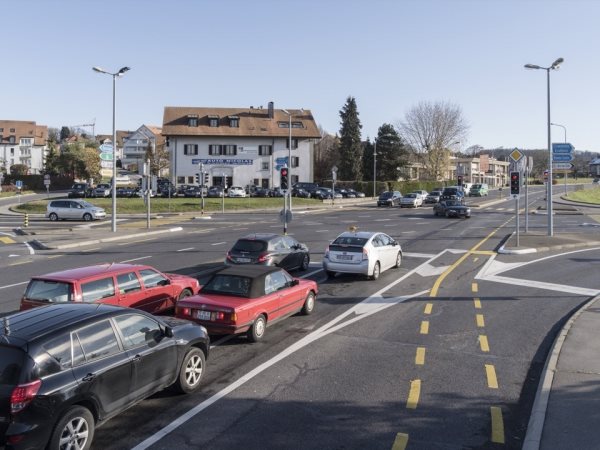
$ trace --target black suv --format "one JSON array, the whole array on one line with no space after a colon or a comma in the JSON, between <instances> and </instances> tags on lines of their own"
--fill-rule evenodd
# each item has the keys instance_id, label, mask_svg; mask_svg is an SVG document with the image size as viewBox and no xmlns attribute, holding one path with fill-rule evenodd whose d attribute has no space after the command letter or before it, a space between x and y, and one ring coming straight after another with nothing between
<instances>
[{"instance_id":1,"label":"black suv","mask_svg":"<svg viewBox=\"0 0 600 450\"><path fill-rule=\"evenodd\" d=\"M402 195L399 191L386 191L381 193L378 199L377 204L378 207L383 206L390 206L399 205Z\"/></svg>"},{"instance_id":2,"label":"black suv","mask_svg":"<svg viewBox=\"0 0 600 450\"><path fill-rule=\"evenodd\" d=\"M302 270L307 270L310 262L310 255L308 247L290 236L285 236L269 233L257 233L248 235L237 240L233 247L227 252L225 263L229 265L246 264L250 264L271 265L281 267L287 270L299 269Z\"/></svg>"},{"instance_id":3,"label":"black suv","mask_svg":"<svg viewBox=\"0 0 600 450\"><path fill-rule=\"evenodd\" d=\"M68 198L84 198L92 196L92 188L89 184L85 183L74 183L68 193Z\"/></svg>"},{"instance_id":4,"label":"black suv","mask_svg":"<svg viewBox=\"0 0 600 450\"><path fill-rule=\"evenodd\" d=\"M115 306L79 303L70 303L39 307L0 318L0 447L4 446L8 449L35 449L89 448L97 425L145 398L171 385L184 393L191 393L199 388L209 350L209 338L204 327L183 320L165 317L158 318L142 311Z\"/></svg>"}]
</instances>

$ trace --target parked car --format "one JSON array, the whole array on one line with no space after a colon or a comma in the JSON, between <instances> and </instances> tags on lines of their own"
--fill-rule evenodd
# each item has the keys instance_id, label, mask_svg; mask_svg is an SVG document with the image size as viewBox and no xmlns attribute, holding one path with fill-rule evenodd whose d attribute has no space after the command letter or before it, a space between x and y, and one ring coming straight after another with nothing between
<instances>
[{"instance_id":1,"label":"parked car","mask_svg":"<svg viewBox=\"0 0 600 450\"><path fill-rule=\"evenodd\" d=\"M434 205L433 212L435 216L458 217L471 218L471 210L462 200L456 199L448 199L446 200L441 200L438 204Z\"/></svg>"},{"instance_id":2,"label":"parked car","mask_svg":"<svg viewBox=\"0 0 600 450\"><path fill-rule=\"evenodd\" d=\"M424 203L427 204L434 204L439 202L442 194L442 190L432 190L425 198Z\"/></svg>"},{"instance_id":3,"label":"parked car","mask_svg":"<svg viewBox=\"0 0 600 450\"><path fill-rule=\"evenodd\" d=\"M208 189L207 193L207 197L212 198L222 198L224 195L224 191L222 187L220 186L212 186Z\"/></svg>"},{"instance_id":4,"label":"parked car","mask_svg":"<svg viewBox=\"0 0 600 450\"><path fill-rule=\"evenodd\" d=\"M256 197L262 198L269 197L270 195L270 189L262 187L258 187L252 192L251 196Z\"/></svg>"},{"instance_id":5,"label":"parked car","mask_svg":"<svg viewBox=\"0 0 600 450\"><path fill-rule=\"evenodd\" d=\"M94 190L93 188L92 195L94 197L110 197L112 192L111 186L112 185L103 183L104 184L98 184Z\"/></svg>"},{"instance_id":6,"label":"parked car","mask_svg":"<svg viewBox=\"0 0 600 450\"><path fill-rule=\"evenodd\" d=\"M144 399L172 385L182 393L191 393L199 390L209 352L209 338L205 328L190 322L167 317L159 318L141 311L107 305L71 304L47 306L6 316L2 319L4 324L0 329L0 369L1 377L0 400L0 447L14 449L89 449L92 443L96 426Z\"/></svg>"},{"instance_id":7,"label":"parked car","mask_svg":"<svg viewBox=\"0 0 600 450\"><path fill-rule=\"evenodd\" d=\"M74 183L68 193L68 198L84 198L92 196L92 187L87 183Z\"/></svg>"},{"instance_id":8,"label":"parked car","mask_svg":"<svg viewBox=\"0 0 600 450\"><path fill-rule=\"evenodd\" d=\"M207 197L208 193L208 188L205 186L191 186L186 189L184 193L184 197L193 198Z\"/></svg>"},{"instance_id":9,"label":"parked car","mask_svg":"<svg viewBox=\"0 0 600 450\"><path fill-rule=\"evenodd\" d=\"M400 205L401 208L410 207L416 208L423 205L423 199L421 195L421 194L413 192L405 195L401 198Z\"/></svg>"},{"instance_id":10,"label":"parked car","mask_svg":"<svg viewBox=\"0 0 600 450\"><path fill-rule=\"evenodd\" d=\"M459 200L463 198L464 197L464 193L461 187L457 186L454 186L450 187L446 187L442 192L442 196L441 194L440 200Z\"/></svg>"},{"instance_id":11,"label":"parked car","mask_svg":"<svg viewBox=\"0 0 600 450\"><path fill-rule=\"evenodd\" d=\"M136 191L137 193L137 188L129 187L118 187L116 191L116 193L117 197L130 198L137 196Z\"/></svg>"},{"instance_id":12,"label":"parked car","mask_svg":"<svg viewBox=\"0 0 600 450\"><path fill-rule=\"evenodd\" d=\"M210 333L221 334L234 334L245 333L251 342L256 342L263 338L267 326L299 312L308 315L314 311L318 290L316 281L294 278L282 268L268 266L245 265L224 268L215 273L200 290L199 294L177 302L176 317L195 321L205 326Z\"/></svg>"},{"instance_id":13,"label":"parked car","mask_svg":"<svg viewBox=\"0 0 600 450\"><path fill-rule=\"evenodd\" d=\"M292 195L293 197L306 198L310 198L311 194L309 191L303 188L298 187L294 187L292 190Z\"/></svg>"},{"instance_id":14,"label":"parked car","mask_svg":"<svg viewBox=\"0 0 600 450\"><path fill-rule=\"evenodd\" d=\"M84 200L74 199L72 200L51 200L47 205L47 209L45 217L52 221L65 220L69 219L89 221L103 219L106 217L106 213L104 209L93 205Z\"/></svg>"},{"instance_id":15,"label":"parked car","mask_svg":"<svg viewBox=\"0 0 600 450\"><path fill-rule=\"evenodd\" d=\"M228 197L232 198L235 197L246 197L246 194L245 189L239 186L231 186L228 191Z\"/></svg>"},{"instance_id":16,"label":"parked car","mask_svg":"<svg viewBox=\"0 0 600 450\"><path fill-rule=\"evenodd\" d=\"M284 236L268 233L253 233L238 239L231 249L226 253L225 264L229 265L246 264L272 265L284 268L289 271L294 269L307 270L310 262L310 253L308 247L290 236Z\"/></svg>"},{"instance_id":17,"label":"parked car","mask_svg":"<svg viewBox=\"0 0 600 450\"><path fill-rule=\"evenodd\" d=\"M273 197L283 197L285 196L284 192L281 188L277 187L275 188L270 190L270 196Z\"/></svg>"},{"instance_id":18,"label":"parked car","mask_svg":"<svg viewBox=\"0 0 600 450\"><path fill-rule=\"evenodd\" d=\"M183 275L161 272L151 266L119 263L96 265L54 272L34 277L30 280L20 303L20 311L48 304L69 302L102 303L130 307L145 310L151 313L161 313L173 308L177 299L196 294L200 288L197 279Z\"/></svg>"},{"instance_id":19,"label":"parked car","mask_svg":"<svg viewBox=\"0 0 600 450\"><path fill-rule=\"evenodd\" d=\"M420 195L424 200L425 198L428 194L428 191L424 190L416 190L411 192L416 193Z\"/></svg>"},{"instance_id":20,"label":"parked car","mask_svg":"<svg viewBox=\"0 0 600 450\"><path fill-rule=\"evenodd\" d=\"M347 189L347 192L350 194L354 194L356 198L365 198L365 193L358 191L357 191L353 189Z\"/></svg>"},{"instance_id":21,"label":"parked car","mask_svg":"<svg viewBox=\"0 0 600 450\"><path fill-rule=\"evenodd\" d=\"M316 189L311 193L313 199L314 198L320 200L324 200L331 199L332 197L332 193L330 189L322 187L320 187Z\"/></svg>"},{"instance_id":22,"label":"parked car","mask_svg":"<svg viewBox=\"0 0 600 450\"><path fill-rule=\"evenodd\" d=\"M468 195L471 196L478 196L482 197L484 196L488 196L489 190L488 186L485 182L480 184L473 184L470 189Z\"/></svg>"},{"instance_id":23,"label":"parked car","mask_svg":"<svg viewBox=\"0 0 600 450\"><path fill-rule=\"evenodd\" d=\"M381 193L378 199L377 204L378 207L383 206L387 206L391 207L392 206L399 205L402 195L399 191L386 191Z\"/></svg>"},{"instance_id":24,"label":"parked car","mask_svg":"<svg viewBox=\"0 0 600 450\"><path fill-rule=\"evenodd\" d=\"M392 267L400 267L402 259L402 250L400 244L386 233L365 231L348 231L341 234L327 247L322 262L323 268L328 276L332 277L337 273L361 274L370 277L375 280L379 278L380 273Z\"/></svg>"}]
</instances>

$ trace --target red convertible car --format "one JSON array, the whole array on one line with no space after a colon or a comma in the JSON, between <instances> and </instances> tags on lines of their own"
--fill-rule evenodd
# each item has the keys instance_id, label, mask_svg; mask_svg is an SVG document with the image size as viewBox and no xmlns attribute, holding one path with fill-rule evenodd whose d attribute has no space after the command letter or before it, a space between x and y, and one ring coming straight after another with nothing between
<instances>
[{"instance_id":1,"label":"red convertible car","mask_svg":"<svg viewBox=\"0 0 600 450\"><path fill-rule=\"evenodd\" d=\"M214 274L196 295L179 300L176 305L176 317L194 321L203 325L211 334L236 334L246 332L249 340L255 342L263 337L267 326L298 312L308 315L313 312L318 288L315 281L294 278L282 268L270 266L242 265L223 268Z\"/></svg>"}]
</instances>

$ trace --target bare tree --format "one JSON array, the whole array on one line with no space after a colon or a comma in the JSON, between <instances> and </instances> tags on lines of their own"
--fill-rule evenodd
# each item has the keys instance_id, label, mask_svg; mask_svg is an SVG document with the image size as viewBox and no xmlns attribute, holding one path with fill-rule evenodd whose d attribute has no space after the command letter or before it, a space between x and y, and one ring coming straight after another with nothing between
<instances>
[{"instance_id":1,"label":"bare tree","mask_svg":"<svg viewBox=\"0 0 600 450\"><path fill-rule=\"evenodd\" d=\"M321 138L314 146L314 181L320 181L331 176L331 168L339 163L339 153L338 149L339 145L339 138L336 137L329 134L320 127L319 128Z\"/></svg>"},{"instance_id":2,"label":"bare tree","mask_svg":"<svg viewBox=\"0 0 600 450\"><path fill-rule=\"evenodd\" d=\"M144 159L145 161L150 160L150 173L153 175L161 175L167 168L168 170L170 164L169 153L164 143L158 144L154 147L152 143L148 143L147 147L146 147Z\"/></svg>"},{"instance_id":3,"label":"bare tree","mask_svg":"<svg viewBox=\"0 0 600 450\"><path fill-rule=\"evenodd\" d=\"M450 148L459 141L464 141L468 130L468 126L462 115L462 111L458 105L445 102L421 102L406 113L403 121L397 124L400 133L403 138L413 149L427 170L430 178L437 180L443 180L449 164Z\"/></svg>"}]
</instances>

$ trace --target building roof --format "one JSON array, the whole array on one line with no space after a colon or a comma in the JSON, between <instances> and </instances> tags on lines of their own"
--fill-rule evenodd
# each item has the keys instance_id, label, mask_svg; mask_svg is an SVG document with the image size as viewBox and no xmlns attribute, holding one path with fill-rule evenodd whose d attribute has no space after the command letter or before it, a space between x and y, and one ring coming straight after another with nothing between
<instances>
[{"instance_id":1,"label":"building roof","mask_svg":"<svg viewBox=\"0 0 600 450\"><path fill-rule=\"evenodd\" d=\"M39 146L46 145L48 137L48 127L44 125L36 125L36 121L24 121L4 120L0 120L0 128L4 130L0 132L1 137L0 144L4 144L9 143L9 138L14 135L15 139L14 144L19 144L19 140L22 138L34 138L34 145ZM16 130L13 132L9 131L12 129Z\"/></svg>"},{"instance_id":2,"label":"building roof","mask_svg":"<svg viewBox=\"0 0 600 450\"><path fill-rule=\"evenodd\" d=\"M117 146L119 147L123 147L123 139L127 138L128 137L133 133L132 131L116 130L116 134ZM113 137L112 134L107 135L105 134L99 134L95 136L95 137L98 142L102 142L106 140L112 141Z\"/></svg>"},{"instance_id":3,"label":"building roof","mask_svg":"<svg viewBox=\"0 0 600 450\"><path fill-rule=\"evenodd\" d=\"M284 138L289 136L289 116L281 109L272 109L273 117L269 117L270 108L220 108L198 107L168 107L164 108L162 135L167 136L207 136L238 137L279 137ZM302 123L302 127L292 127L292 138L316 139L321 137L318 127L310 110L288 110L292 115L292 123ZM219 127L211 127L209 123L209 117L219 117ZM197 117L199 126L188 126L188 117ZM239 119L239 127L230 127L229 118ZM286 124L280 127L279 123Z\"/></svg>"}]
</instances>

